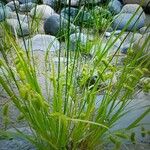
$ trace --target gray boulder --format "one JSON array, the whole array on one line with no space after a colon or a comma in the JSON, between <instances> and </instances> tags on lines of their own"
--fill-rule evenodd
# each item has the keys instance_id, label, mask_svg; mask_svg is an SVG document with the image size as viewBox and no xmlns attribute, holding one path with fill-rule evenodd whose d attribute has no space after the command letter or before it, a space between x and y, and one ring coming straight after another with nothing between
<instances>
[{"instance_id":1,"label":"gray boulder","mask_svg":"<svg viewBox=\"0 0 150 150\"><path fill-rule=\"evenodd\" d=\"M7 18L8 19L17 19L17 21L19 16L19 20L22 22L28 23L28 19L27 15L21 14L19 12L17 16L16 12L12 12Z\"/></svg>"},{"instance_id":2,"label":"gray boulder","mask_svg":"<svg viewBox=\"0 0 150 150\"><path fill-rule=\"evenodd\" d=\"M50 35L38 34L36 35L30 39L28 39L25 41L26 45L27 48L31 48L32 51L40 50L43 51L49 51L53 52L57 50L59 50L60 44L60 43L57 39L56 37ZM22 46L25 50L24 44L22 44Z\"/></svg>"},{"instance_id":3,"label":"gray boulder","mask_svg":"<svg viewBox=\"0 0 150 150\"><path fill-rule=\"evenodd\" d=\"M142 52L142 55L146 57L145 58L149 61L150 57L150 41L149 43L150 39L150 34L148 33L147 33L143 35L143 37L138 40L134 42L133 47L132 46L133 51L137 53L138 52ZM144 44L144 48L143 50L143 46Z\"/></svg>"},{"instance_id":4,"label":"gray boulder","mask_svg":"<svg viewBox=\"0 0 150 150\"><path fill-rule=\"evenodd\" d=\"M89 40L88 35L81 33L73 33L72 35L71 33L69 40L70 38L70 50L75 50L73 51L77 50L81 50L85 45L86 47L86 45Z\"/></svg>"},{"instance_id":5,"label":"gray boulder","mask_svg":"<svg viewBox=\"0 0 150 150\"><path fill-rule=\"evenodd\" d=\"M127 4L125 5L124 5L121 11L121 13L128 13L135 14L136 12L136 16L137 15L141 18L146 19L146 17L142 7L140 5L136 4Z\"/></svg>"},{"instance_id":6,"label":"gray boulder","mask_svg":"<svg viewBox=\"0 0 150 150\"><path fill-rule=\"evenodd\" d=\"M45 4L51 6L52 8L56 8L55 7L59 1L60 0L43 0L43 4Z\"/></svg>"},{"instance_id":7,"label":"gray boulder","mask_svg":"<svg viewBox=\"0 0 150 150\"><path fill-rule=\"evenodd\" d=\"M16 0L14 1L11 1L5 5L9 7L10 7L13 12L15 10L15 6L17 10L19 7L19 2ZM15 3L15 4L14 5L14 3Z\"/></svg>"},{"instance_id":8,"label":"gray boulder","mask_svg":"<svg viewBox=\"0 0 150 150\"><path fill-rule=\"evenodd\" d=\"M102 1L103 0L71 0L71 6L76 6L88 4L96 4ZM68 5L69 5L69 1L64 0L60 1L63 3L61 4Z\"/></svg>"},{"instance_id":9,"label":"gray boulder","mask_svg":"<svg viewBox=\"0 0 150 150\"><path fill-rule=\"evenodd\" d=\"M142 6L146 7L147 5L150 1L150 0L123 0L124 4L138 4ZM150 6L149 5L149 7L150 7Z\"/></svg>"},{"instance_id":10,"label":"gray boulder","mask_svg":"<svg viewBox=\"0 0 150 150\"><path fill-rule=\"evenodd\" d=\"M22 12L30 12L32 8L36 6L36 4L31 2L23 4L20 4L19 10Z\"/></svg>"},{"instance_id":11,"label":"gray boulder","mask_svg":"<svg viewBox=\"0 0 150 150\"><path fill-rule=\"evenodd\" d=\"M75 24L84 23L89 23L93 19L90 13L86 11L80 11L79 9L72 7L70 7L70 13L69 11L69 7L65 8L64 7L61 11L61 16L68 20L70 16L70 19L71 21L77 23Z\"/></svg>"},{"instance_id":12,"label":"gray boulder","mask_svg":"<svg viewBox=\"0 0 150 150\"><path fill-rule=\"evenodd\" d=\"M44 30L46 34L49 34L55 36L64 36L68 31L68 21L59 15L57 14L55 14L51 16L44 22ZM76 32L77 29L76 28L71 22L69 26L70 28L70 34Z\"/></svg>"},{"instance_id":13,"label":"gray boulder","mask_svg":"<svg viewBox=\"0 0 150 150\"><path fill-rule=\"evenodd\" d=\"M46 5L37 5L36 7L32 8L31 12L30 13L31 17L45 20L46 19L50 17L50 16L54 14L54 11L50 6Z\"/></svg>"},{"instance_id":14,"label":"gray boulder","mask_svg":"<svg viewBox=\"0 0 150 150\"><path fill-rule=\"evenodd\" d=\"M17 35L16 34L20 36L24 36L29 35L30 31L29 33L29 28L27 23L23 22L21 22L21 28L17 19L6 19L6 21L9 27L11 32L12 32L13 35ZM22 28L22 33L21 31Z\"/></svg>"},{"instance_id":15,"label":"gray boulder","mask_svg":"<svg viewBox=\"0 0 150 150\"><path fill-rule=\"evenodd\" d=\"M18 1L22 4L32 2L33 3L37 3L39 1L37 0L20 0Z\"/></svg>"},{"instance_id":16,"label":"gray boulder","mask_svg":"<svg viewBox=\"0 0 150 150\"><path fill-rule=\"evenodd\" d=\"M112 26L114 29L121 30L125 28L126 25L126 30L128 31L132 31L137 30L141 28L145 25L145 19L144 17L140 17L139 19L139 15L132 16L134 15L130 13L122 13L120 14L116 16L115 16Z\"/></svg>"},{"instance_id":17,"label":"gray boulder","mask_svg":"<svg viewBox=\"0 0 150 150\"><path fill-rule=\"evenodd\" d=\"M116 14L120 13L120 12L122 8L122 3L120 1L116 0L111 0L108 5L108 9L114 14Z\"/></svg>"},{"instance_id":18,"label":"gray boulder","mask_svg":"<svg viewBox=\"0 0 150 150\"><path fill-rule=\"evenodd\" d=\"M145 26L145 27L140 28L140 32L141 34L150 33L150 27Z\"/></svg>"},{"instance_id":19,"label":"gray boulder","mask_svg":"<svg viewBox=\"0 0 150 150\"><path fill-rule=\"evenodd\" d=\"M11 8L6 6L1 5L0 8L0 21L6 20L4 19L9 16L12 12Z\"/></svg>"}]
</instances>

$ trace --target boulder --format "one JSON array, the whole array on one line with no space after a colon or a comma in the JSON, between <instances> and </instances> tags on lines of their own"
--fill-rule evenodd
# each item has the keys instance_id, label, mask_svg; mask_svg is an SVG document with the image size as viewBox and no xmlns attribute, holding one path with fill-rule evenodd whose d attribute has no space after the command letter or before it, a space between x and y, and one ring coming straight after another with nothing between
<instances>
[{"instance_id":1,"label":"boulder","mask_svg":"<svg viewBox=\"0 0 150 150\"><path fill-rule=\"evenodd\" d=\"M50 6L46 5L37 5L36 7L32 8L31 12L30 13L31 17L45 20L46 19L50 17L50 16L54 14L54 11Z\"/></svg>"},{"instance_id":2,"label":"boulder","mask_svg":"<svg viewBox=\"0 0 150 150\"><path fill-rule=\"evenodd\" d=\"M71 0L71 6L76 6L88 4L97 4L101 2L103 0ZM61 3L65 5L69 5L69 1L68 0L66 1L67 0L62 0Z\"/></svg>"},{"instance_id":3,"label":"boulder","mask_svg":"<svg viewBox=\"0 0 150 150\"><path fill-rule=\"evenodd\" d=\"M143 35L143 37L138 40L134 42L133 47L132 46L133 51L137 53L137 52L141 52L144 57L145 55L145 57L147 60L148 62L150 58L150 41L149 43L150 39L150 34L147 33ZM144 44L144 49L142 48L143 46Z\"/></svg>"},{"instance_id":4,"label":"boulder","mask_svg":"<svg viewBox=\"0 0 150 150\"><path fill-rule=\"evenodd\" d=\"M49 51L53 52L57 50L59 50L60 44L56 37L50 35L38 34L36 35L30 39L28 39L25 41L26 45L27 48L31 48L32 51L40 50L43 51ZM24 44L22 44L24 49L25 49Z\"/></svg>"},{"instance_id":5,"label":"boulder","mask_svg":"<svg viewBox=\"0 0 150 150\"><path fill-rule=\"evenodd\" d=\"M146 17L142 7L140 5L136 4L127 4L125 5L124 5L120 13L129 13L138 15L140 18L146 19Z\"/></svg>"},{"instance_id":6,"label":"boulder","mask_svg":"<svg viewBox=\"0 0 150 150\"><path fill-rule=\"evenodd\" d=\"M19 7L19 2L16 0L14 1L11 1L5 5L9 7L10 7L12 11L15 11L15 6L17 10ZM14 5L14 3L15 3L15 4Z\"/></svg>"},{"instance_id":7,"label":"boulder","mask_svg":"<svg viewBox=\"0 0 150 150\"><path fill-rule=\"evenodd\" d=\"M133 14L129 13L120 13L119 15L115 16L112 26L114 29L121 30L125 28L127 31L132 31L137 30L141 28L145 25L145 18L141 16L140 18L139 15L135 15L135 17ZM131 22L130 20L131 18Z\"/></svg>"},{"instance_id":8,"label":"boulder","mask_svg":"<svg viewBox=\"0 0 150 150\"><path fill-rule=\"evenodd\" d=\"M146 7L147 5L150 1L150 0L123 0L124 4L138 4L142 6ZM149 6L150 8L150 3Z\"/></svg>"},{"instance_id":9,"label":"boulder","mask_svg":"<svg viewBox=\"0 0 150 150\"><path fill-rule=\"evenodd\" d=\"M11 8L6 6L1 5L0 8L0 21L6 20L4 19L9 16L12 12Z\"/></svg>"},{"instance_id":10,"label":"boulder","mask_svg":"<svg viewBox=\"0 0 150 150\"><path fill-rule=\"evenodd\" d=\"M16 34L20 36L24 36L29 35L30 31L29 33L29 28L27 23L23 22L21 22L21 28L17 19L6 19L6 21L8 25L8 27L9 27L11 32L12 32L13 35L17 35ZM21 31L22 28L22 33Z\"/></svg>"},{"instance_id":11,"label":"boulder","mask_svg":"<svg viewBox=\"0 0 150 150\"><path fill-rule=\"evenodd\" d=\"M70 38L70 50L75 50L73 51L77 50L81 50L81 47L82 49L85 45L86 47L86 45L89 40L88 35L81 33L73 33L72 35L71 33L69 40Z\"/></svg>"},{"instance_id":12,"label":"boulder","mask_svg":"<svg viewBox=\"0 0 150 150\"><path fill-rule=\"evenodd\" d=\"M34 3L38 3L38 0L19 0L20 3L23 4L31 2Z\"/></svg>"},{"instance_id":13,"label":"boulder","mask_svg":"<svg viewBox=\"0 0 150 150\"><path fill-rule=\"evenodd\" d=\"M85 23L89 24L88 23L92 21L93 18L92 17L90 13L86 11L82 11L77 8L71 7L70 8L70 15L69 12L69 7L65 8L64 7L61 11L61 16L68 20L70 16L70 18L71 22L75 22L75 24Z\"/></svg>"},{"instance_id":14,"label":"boulder","mask_svg":"<svg viewBox=\"0 0 150 150\"><path fill-rule=\"evenodd\" d=\"M150 14L150 0L123 0L124 4L137 4L141 5L144 9L145 12Z\"/></svg>"},{"instance_id":15,"label":"boulder","mask_svg":"<svg viewBox=\"0 0 150 150\"><path fill-rule=\"evenodd\" d=\"M68 20L64 19L64 18L57 14L55 14L51 16L44 22L44 30L46 34L49 34L55 36L64 36L68 31ZM70 28L70 34L76 32L77 29L76 28L71 22L69 26Z\"/></svg>"},{"instance_id":16,"label":"boulder","mask_svg":"<svg viewBox=\"0 0 150 150\"><path fill-rule=\"evenodd\" d=\"M55 7L59 1L60 0L43 0L43 4L51 6L52 8L56 8Z\"/></svg>"},{"instance_id":17,"label":"boulder","mask_svg":"<svg viewBox=\"0 0 150 150\"><path fill-rule=\"evenodd\" d=\"M22 12L30 12L32 8L36 6L36 4L31 2L28 3L20 4L19 10Z\"/></svg>"},{"instance_id":18,"label":"boulder","mask_svg":"<svg viewBox=\"0 0 150 150\"><path fill-rule=\"evenodd\" d=\"M116 14L120 13L120 12L122 8L122 3L120 1L116 0L111 0L108 5L108 9L114 14Z\"/></svg>"}]
</instances>

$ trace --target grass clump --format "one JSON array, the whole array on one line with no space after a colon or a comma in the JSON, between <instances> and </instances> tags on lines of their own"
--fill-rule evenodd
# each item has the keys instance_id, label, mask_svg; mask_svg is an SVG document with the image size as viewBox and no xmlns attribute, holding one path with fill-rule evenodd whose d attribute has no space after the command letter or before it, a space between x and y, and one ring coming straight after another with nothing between
<instances>
[{"instance_id":1,"label":"grass clump","mask_svg":"<svg viewBox=\"0 0 150 150\"><path fill-rule=\"evenodd\" d=\"M138 53L129 62L122 66L111 64L119 50L119 47L113 56L107 57L110 49L117 40L124 32L124 29L113 42L108 42L105 47L102 47L100 42L96 37L93 41L93 44L100 43L94 52L89 62L88 60L82 57L81 51L74 51L73 53L69 51L69 27L70 21L68 24L67 40L66 57L65 67L61 65L60 59L61 49L59 50L58 63L57 68L52 55L47 50L44 56L44 68L40 73L44 79L44 87L39 80L39 73L34 58L34 54L31 49L27 49L24 51L10 34L5 29L5 38L3 42L0 46L0 51L2 56L0 62L0 68L2 72L0 75L0 83L3 88L10 97L12 101L21 113L19 120L23 118L26 120L32 132L31 136L20 132L20 136L24 137L31 141L39 150L64 149L70 150L83 149L102 149L105 144L112 143L116 149L120 149L122 143L122 139L129 140L135 143L136 141L136 134L129 131L136 127L137 127L142 119L149 114L150 110L148 106L145 106L145 110L138 118L133 120L127 127L116 130L111 130L119 120L121 118L127 114L129 110L126 110L127 105L132 101L132 97L136 92L139 81L144 74L142 67L147 68L148 62L144 63L137 63L137 58L143 57ZM12 49L8 56L5 50L5 45L9 45ZM6 116L8 108L6 104L3 115ZM89 45L91 46L92 41Z\"/></svg>"}]
</instances>

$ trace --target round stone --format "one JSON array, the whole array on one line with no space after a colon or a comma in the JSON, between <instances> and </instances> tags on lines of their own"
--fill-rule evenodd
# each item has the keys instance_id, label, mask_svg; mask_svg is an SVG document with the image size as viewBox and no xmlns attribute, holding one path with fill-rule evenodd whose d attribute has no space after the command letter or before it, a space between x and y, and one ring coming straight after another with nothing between
<instances>
[{"instance_id":1,"label":"round stone","mask_svg":"<svg viewBox=\"0 0 150 150\"><path fill-rule=\"evenodd\" d=\"M71 22L69 26L69 22L65 19L59 15L57 14L55 14L51 16L44 22L44 30L46 34L50 34L56 36L64 36L68 31L68 27L70 27L70 33L73 33L77 30L75 26L74 26Z\"/></svg>"},{"instance_id":2,"label":"round stone","mask_svg":"<svg viewBox=\"0 0 150 150\"><path fill-rule=\"evenodd\" d=\"M80 50L84 45L85 47L87 43L89 39L88 40L88 35L81 33L73 33L75 34L71 34L69 40L70 38L70 50Z\"/></svg>"},{"instance_id":3,"label":"round stone","mask_svg":"<svg viewBox=\"0 0 150 150\"><path fill-rule=\"evenodd\" d=\"M30 13L31 17L36 18L42 19L45 20L46 19L55 13L54 11L50 6L46 5L37 5L36 7L32 8L31 12Z\"/></svg>"},{"instance_id":4,"label":"round stone","mask_svg":"<svg viewBox=\"0 0 150 150\"><path fill-rule=\"evenodd\" d=\"M108 5L108 9L114 14L118 14L121 10L122 9L122 5L120 1L116 0L111 0Z\"/></svg>"},{"instance_id":5,"label":"round stone","mask_svg":"<svg viewBox=\"0 0 150 150\"><path fill-rule=\"evenodd\" d=\"M58 0L43 0L43 4L45 4L51 6L53 8L55 8L56 4L57 6Z\"/></svg>"},{"instance_id":6,"label":"round stone","mask_svg":"<svg viewBox=\"0 0 150 150\"><path fill-rule=\"evenodd\" d=\"M140 19L138 15L133 16L133 14L129 13L122 13L120 14L116 16L115 16L112 27L115 29L121 30L125 28L126 28L127 31L132 31L137 30L144 26L145 22L145 18L141 17L140 16ZM132 19L130 22L131 17Z\"/></svg>"},{"instance_id":7,"label":"round stone","mask_svg":"<svg viewBox=\"0 0 150 150\"><path fill-rule=\"evenodd\" d=\"M8 19L18 19L19 16L19 20L22 22L28 23L28 19L27 15L17 13L19 14L16 14L16 12L12 12L7 18Z\"/></svg>"},{"instance_id":8,"label":"round stone","mask_svg":"<svg viewBox=\"0 0 150 150\"><path fill-rule=\"evenodd\" d=\"M33 3L37 3L39 1L37 0L19 0L20 3L23 4L31 2Z\"/></svg>"},{"instance_id":9,"label":"round stone","mask_svg":"<svg viewBox=\"0 0 150 150\"><path fill-rule=\"evenodd\" d=\"M140 28L140 32L141 34L150 33L150 27L145 27L147 26Z\"/></svg>"},{"instance_id":10,"label":"round stone","mask_svg":"<svg viewBox=\"0 0 150 150\"><path fill-rule=\"evenodd\" d=\"M21 22L21 28L20 25L17 19L8 19L6 20L11 32L12 32L13 35L17 35L16 34L20 36L24 36L29 35L29 31L28 24L24 22ZM22 33L21 31L22 28Z\"/></svg>"},{"instance_id":11,"label":"round stone","mask_svg":"<svg viewBox=\"0 0 150 150\"><path fill-rule=\"evenodd\" d=\"M146 59L149 60L148 58L150 58L150 44L149 40L150 34L146 34L142 36L142 39L141 37L138 41L137 39L133 44L133 47L132 47L134 51L134 52L138 52L141 51L144 57L145 54ZM144 48L143 46L144 44Z\"/></svg>"},{"instance_id":12,"label":"round stone","mask_svg":"<svg viewBox=\"0 0 150 150\"><path fill-rule=\"evenodd\" d=\"M9 7L10 7L12 11L14 11L16 7L17 10L19 7L19 2L15 0L16 1L11 1L5 5ZM14 4L15 2L15 6Z\"/></svg>"},{"instance_id":13,"label":"round stone","mask_svg":"<svg viewBox=\"0 0 150 150\"><path fill-rule=\"evenodd\" d=\"M22 12L29 12L32 8L36 6L36 4L31 2L23 4L20 4L20 8L18 9Z\"/></svg>"},{"instance_id":14,"label":"round stone","mask_svg":"<svg viewBox=\"0 0 150 150\"><path fill-rule=\"evenodd\" d=\"M147 5L150 1L150 0L123 0L124 4L138 4L142 6L146 7Z\"/></svg>"},{"instance_id":15,"label":"round stone","mask_svg":"<svg viewBox=\"0 0 150 150\"><path fill-rule=\"evenodd\" d=\"M12 12L11 8L7 6L4 6L0 7L0 21L6 20L4 19L9 16Z\"/></svg>"},{"instance_id":16,"label":"round stone","mask_svg":"<svg viewBox=\"0 0 150 150\"><path fill-rule=\"evenodd\" d=\"M136 16L137 15L141 18L146 19L146 17L142 7L140 5L136 4L127 4L125 5L124 5L121 11L121 13L128 13L135 14L136 12Z\"/></svg>"},{"instance_id":17,"label":"round stone","mask_svg":"<svg viewBox=\"0 0 150 150\"><path fill-rule=\"evenodd\" d=\"M70 20L76 24L83 23L83 22L86 23L86 22L89 23L93 19L90 13L86 11L82 11L77 8L72 7L71 6L69 10L69 7L66 8L63 8L61 11L61 16L68 20L69 20L69 16L70 18Z\"/></svg>"},{"instance_id":18,"label":"round stone","mask_svg":"<svg viewBox=\"0 0 150 150\"><path fill-rule=\"evenodd\" d=\"M83 5L88 4L86 5L91 4L99 4L97 3L101 2L101 0L71 0L71 6L76 6ZM67 0L68 1L64 0L63 0L60 2L64 5L69 5L69 1Z\"/></svg>"},{"instance_id":19,"label":"round stone","mask_svg":"<svg viewBox=\"0 0 150 150\"><path fill-rule=\"evenodd\" d=\"M33 37L30 39L28 39L25 41L27 49L28 48L30 48L34 51L38 50L45 51L49 51L53 52L57 50L59 50L60 44L60 43L57 39L56 37L50 35L38 34L37 35ZM23 44L23 48L25 49L25 47Z\"/></svg>"}]
</instances>

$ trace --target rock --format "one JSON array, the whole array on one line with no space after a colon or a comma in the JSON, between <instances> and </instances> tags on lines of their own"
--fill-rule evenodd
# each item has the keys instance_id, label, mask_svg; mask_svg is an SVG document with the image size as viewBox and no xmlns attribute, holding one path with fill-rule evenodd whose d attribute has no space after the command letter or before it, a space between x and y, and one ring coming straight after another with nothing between
<instances>
[{"instance_id":1,"label":"rock","mask_svg":"<svg viewBox=\"0 0 150 150\"><path fill-rule=\"evenodd\" d=\"M122 9L122 5L120 1L116 0L111 0L108 5L108 9L114 14L116 14L120 13L121 9Z\"/></svg>"},{"instance_id":2,"label":"rock","mask_svg":"<svg viewBox=\"0 0 150 150\"><path fill-rule=\"evenodd\" d=\"M23 4L20 4L20 6L19 10L22 12L30 12L32 8L36 6L36 4L31 2Z\"/></svg>"},{"instance_id":3,"label":"rock","mask_svg":"<svg viewBox=\"0 0 150 150\"><path fill-rule=\"evenodd\" d=\"M10 15L12 11L11 12L11 8L6 6L2 6L1 8L0 6L0 21L6 20L5 19L6 17Z\"/></svg>"},{"instance_id":4,"label":"rock","mask_svg":"<svg viewBox=\"0 0 150 150\"><path fill-rule=\"evenodd\" d=\"M54 14L54 11L50 6L46 5L37 5L36 7L32 8L31 12L30 13L31 17L45 20L46 19L50 17L50 16ZM36 11L36 15L35 13Z\"/></svg>"},{"instance_id":5,"label":"rock","mask_svg":"<svg viewBox=\"0 0 150 150\"><path fill-rule=\"evenodd\" d=\"M111 37L107 39L109 44L112 44L113 42L113 46L116 46L114 47L119 48L121 44L122 47L121 42L122 44L122 42L120 38L117 39L117 37L113 35ZM116 41L115 42L115 40L116 40Z\"/></svg>"},{"instance_id":6,"label":"rock","mask_svg":"<svg viewBox=\"0 0 150 150\"><path fill-rule=\"evenodd\" d=\"M0 149L3 150L36 150L34 146L28 141L24 139L17 137L13 137L9 139L4 139L0 140ZM23 128L19 128L20 131L26 134L31 135L31 131L29 131L30 129ZM10 132L15 134L17 133L14 129L10 129L6 132Z\"/></svg>"},{"instance_id":7,"label":"rock","mask_svg":"<svg viewBox=\"0 0 150 150\"><path fill-rule=\"evenodd\" d=\"M140 33L133 33L133 32L131 32L129 33L127 32L121 35L120 38L122 42L125 39L124 43L134 43L135 41L138 41L139 39L142 38L142 35ZM125 38L126 38L126 39Z\"/></svg>"},{"instance_id":8,"label":"rock","mask_svg":"<svg viewBox=\"0 0 150 150\"><path fill-rule=\"evenodd\" d=\"M53 52L57 50L59 50L60 44L58 40L57 41L56 37L50 35L38 34L37 35L30 39L28 39L25 41L26 45L26 47L30 47L31 44L31 49L34 51L38 50L45 51L49 51ZM24 45L23 43L23 48L25 49Z\"/></svg>"},{"instance_id":9,"label":"rock","mask_svg":"<svg viewBox=\"0 0 150 150\"><path fill-rule=\"evenodd\" d=\"M131 48L134 42L140 40L138 39L142 38L142 35L140 33L136 33L130 32L129 34L127 33L122 34L120 37L121 41L123 41L124 39L124 41L121 48L121 52L126 54L128 49Z\"/></svg>"},{"instance_id":10,"label":"rock","mask_svg":"<svg viewBox=\"0 0 150 150\"><path fill-rule=\"evenodd\" d=\"M16 34L20 36L24 36L29 35L29 31L28 24L24 22L21 22L22 33L21 31L19 23L17 19L8 19L6 20L11 32L12 32L13 35L17 35Z\"/></svg>"},{"instance_id":11,"label":"rock","mask_svg":"<svg viewBox=\"0 0 150 150\"><path fill-rule=\"evenodd\" d=\"M87 42L89 41L88 36L88 35L81 33L73 33L75 34L71 34L70 37L70 50L81 50L85 45L86 47Z\"/></svg>"},{"instance_id":12,"label":"rock","mask_svg":"<svg viewBox=\"0 0 150 150\"><path fill-rule=\"evenodd\" d=\"M61 11L61 16L68 20L69 20L69 15L70 17L71 22L73 22L78 25L81 23L85 23L89 24L89 22L92 22L92 18L93 19L90 13L86 11L82 11L76 8L70 7L70 15L69 12L69 7L65 8L64 7Z\"/></svg>"},{"instance_id":13,"label":"rock","mask_svg":"<svg viewBox=\"0 0 150 150\"><path fill-rule=\"evenodd\" d=\"M138 40L136 40L133 44L132 48L135 53L140 52L142 52L143 57L145 55L144 59L146 56L147 62L150 58L150 41L149 43L150 39L150 34L144 34L146 35L142 35L144 36ZM143 45L145 45L144 48L145 49L141 48L144 46Z\"/></svg>"},{"instance_id":14,"label":"rock","mask_svg":"<svg viewBox=\"0 0 150 150\"><path fill-rule=\"evenodd\" d=\"M18 17L16 13L17 12L13 12L6 18L9 19L18 19L19 16L19 20L22 22L28 23L28 19L27 15L21 14L18 13Z\"/></svg>"},{"instance_id":15,"label":"rock","mask_svg":"<svg viewBox=\"0 0 150 150\"><path fill-rule=\"evenodd\" d=\"M111 33L109 32L105 32L105 36L108 37L112 36L111 35Z\"/></svg>"},{"instance_id":16,"label":"rock","mask_svg":"<svg viewBox=\"0 0 150 150\"><path fill-rule=\"evenodd\" d=\"M121 33L121 30L117 30L112 33L115 35L117 35Z\"/></svg>"},{"instance_id":17,"label":"rock","mask_svg":"<svg viewBox=\"0 0 150 150\"><path fill-rule=\"evenodd\" d=\"M105 33L106 38L107 37L110 37L112 35L117 35L121 33L121 30L115 30L117 31L110 30L109 32L108 29Z\"/></svg>"},{"instance_id":18,"label":"rock","mask_svg":"<svg viewBox=\"0 0 150 150\"><path fill-rule=\"evenodd\" d=\"M43 4L49 5L50 7L55 8L55 7L59 1L60 0L43 0Z\"/></svg>"},{"instance_id":19,"label":"rock","mask_svg":"<svg viewBox=\"0 0 150 150\"><path fill-rule=\"evenodd\" d=\"M23 4L31 2L34 3L38 3L38 0L19 0L20 3Z\"/></svg>"},{"instance_id":20,"label":"rock","mask_svg":"<svg viewBox=\"0 0 150 150\"><path fill-rule=\"evenodd\" d=\"M95 1L91 0L71 0L71 6L76 6L83 5L88 4L86 5L91 4L96 4L102 1L100 0L93 0ZM62 0L61 3L65 5L69 5L69 1L68 0L66 1L67 0Z\"/></svg>"},{"instance_id":21,"label":"rock","mask_svg":"<svg viewBox=\"0 0 150 150\"><path fill-rule=\"evenodd\" d=\"M137 15L141 18L145 20L146 18L145 14L141 6L137 4L127 4L125 5L124 5L121 11L121 13L128 13L135 14L136 12L136 16Z\"/></svg>"},{"instance_id":22,"label":"rock","mask_svg":"<svg viewBox=\"0 0 150 150\"><path fill-rule=\"evenodd\" d=\"M143 0L145 1L141 0L123 0L124 4L138 4L142 6L146 7L147 5L150 1L150 0ZM150 7L150 6L149 5L149 7Z\"/></svg>"},{"instance_id":23,"label":"rock","mask_svg":"<svg viewBox=\"0 0 150 150\"><path fill-rule=\"evenodd\" d=\"M44 22L44 30L46 34L50 34L54 36L62 36L62 35L64 36L68 31L68 21L60 16L61 15L55 14L51 16ZM75 32L77 30L75 26L71 23L70 24L70 34ZM60 27L61 25L61 29Z\"/></svg>"},{"instance_id":24,"label":"rock","mask_svg":"<svg viewBox=\"0 0 150 150\"><path fill-rule=\"evenodd\" d=\"M138 14L137 16L136 14L133 18L133 14L129 13L122 13L120 14L115 16L112 26L114 29L120 30L124 29L124 28L128 31L132 31L137 30L144 26L145 24L145 18L141 17L139 18ZM125 28L125 27L127 24L128 23L129 23L127 27ZM131 18L132 18L131 22L130 20ZM130 21L130 23L128 22Z\"/></svg>"},{"instance_id":25,"label":"rock","mask_svg":"<svg viewBox=\"0 0 150 150\"><path fill-rule=\"evenodd\" d=\"M143 34L150 32L150 27L145 27L147 26L140 28L140 33Z\"/></svg>"},{"instance_id":26,"label":"rock","mask_svg":"<svg viewBox=\"0 0 150 150\"><path fill-rule=\"evenodd\" d=\"M11 1L5 5L9 7L10 7L12 11L15 11L15 6L16 8L17 10L19 7L19 2L16 0L14 1ZM15 2L15 5L14 4Z\"/></svg>"}]
</instances>

